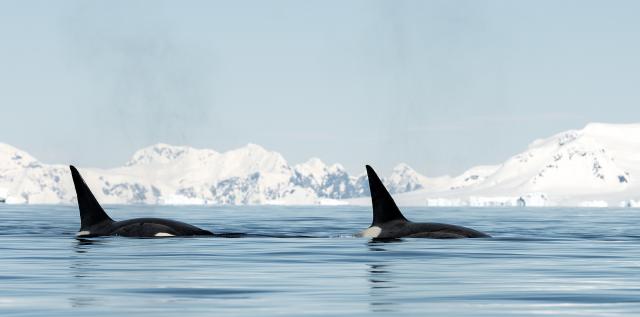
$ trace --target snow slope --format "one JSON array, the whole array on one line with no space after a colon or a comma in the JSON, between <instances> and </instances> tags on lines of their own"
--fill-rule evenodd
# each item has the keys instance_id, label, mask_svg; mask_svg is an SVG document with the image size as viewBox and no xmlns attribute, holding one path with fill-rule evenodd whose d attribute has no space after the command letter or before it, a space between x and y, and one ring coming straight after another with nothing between
<instances>
[{"instance_id":1,"label":"snow slope","mask_svg":"<svg viewBox=\"0 0 640 317\"><path fill-rule=\"evenodd\" d=\"M459 187L454 185L447 190L432 191L424 190L398 195L398 200L406 205L459 206L514 206L521 204L532 206L634 206L640 197L640 124L613 124L591 123L581 130L572 130L560 133L545 139L536 140L523 152L512 157L499 166L474 168L479 174L472 185ZM463 177L458 177L456 181L462 181Z\"/></svg>"},{"instance_id":2,"label":"snow slope","mask_svg":"<svg viewBox=\"0 0 640 317\"><path fill-rule=\"evenodd\" d=\"M81 173L100 201L105 203L180 204L345 204L341 199L357 197L368 194L367 178L363 175L356 177L349 175L340 164L328 165L316 158L292 167L279 153L267 150L259 145L249 144L241 148L222 153L211 150L163 144L157 144L137 151L124 166L112 169L80 168ZM25 152L6 144L0 144L0 193L4 195L8 203L74 203L75 195L67 165L49 165L40 162ZM402 175L393 174L390 185L397 192L423 187L426 178L402 164Z\"/></svg>"},{"instance_id":3,"label":"snow slope","mask_svg":"<svg viewBox=\"0 0 640 317\"><path fill-rule=\"evenodd\" d=\"M435 206L581 206L591 207L640 205L640 124L609 124L593 123L580 130L571 130L532 142L526 150L498 165L473 167L459 176L425 177L405 164L398 164L389 176L382 179L400 205ZM350 176L341 164L328 165L316 158L292 166L278 153L253 144L226 152L163 144L157 144L137 151L124 166L112 169L79 168L97 197L104 203L180 204L359 204L370 205L367 175ZM9 145L0 143L0 201L4 198L7 203L71 203L75 201L75 194L67 166L44 164L27 153Z\"/></svg>"}]
</instances>

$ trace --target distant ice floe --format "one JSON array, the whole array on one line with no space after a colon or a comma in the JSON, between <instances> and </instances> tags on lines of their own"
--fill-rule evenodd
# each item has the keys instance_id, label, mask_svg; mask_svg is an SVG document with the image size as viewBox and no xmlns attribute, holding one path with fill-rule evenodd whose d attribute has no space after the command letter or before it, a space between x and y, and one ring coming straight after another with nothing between
<instances>
[{"instance_id":1,"label":"distant ice floe","mask_svg":"<svg viewBox=\"0 0 640 317\"><path fill-rule=\"evenodd\" d=\"M308 188L293 188L288 191L288 195L285 196L279 199L274 199L263 202L263 204L270 205L343 205L347 202L340 200L328 198L318 198L313 190Z\"/></svg>"},{"instance_id":2,"label":"distant ice floe","mask_svg":"<svg viewBox=\"0 0 640 317\"><path fill-rule=\"evenodd\" d=\"M554 206L555 204L550 201L544 193L531 193L520 196L471 196L467 198L426 198L426 206L433 207L545 207Z\"/></svg>"},{"instance_id":3,"label":"distant ice floe","mask_svg":"<svg viewBox=\"0 0 640 317\"><path fill-rule=\"evenodd\" d=\"M640 208L640 200L626 200L619 203L619 207L628 208Z\"/></svg>"},{"instance_id":4,"label":"distant ice floe","mask_svg":"<svg viewBox=\"0 0 640 317\"><path fill-rule=\"evenodd\" d=\"M600 200L594 200L590 201L586 201L579 203L579 207L590 207L605 208L609 206L609 205L606 201Z\"/></svg>"},{"instance_id":5,"label":"distant ice floe","mask_svg":"<svg viewBox=\"0 0 640 317\"><path fill-rule=\"evenodd\" d=\"M328 199L318 199L312 202L306 200L302 201L288 200L274 200L266 201L263 205L279 205L284 206L309 205L332 206L337 206L350 205L347 201L342 200Z\"/></svg>"},{"instance_id":6,"label":"distant ice floe","mask_svg":"<svg viewBox=\"0 0 640 317\"><path fill-rule=\"evenodd\" d=\"M173 195L169 196L161 197L158 202L159 204L168 205L202 205L207 204L207 201L202 199L183 196L181 195Z\"/></svg>"}]
</instances>

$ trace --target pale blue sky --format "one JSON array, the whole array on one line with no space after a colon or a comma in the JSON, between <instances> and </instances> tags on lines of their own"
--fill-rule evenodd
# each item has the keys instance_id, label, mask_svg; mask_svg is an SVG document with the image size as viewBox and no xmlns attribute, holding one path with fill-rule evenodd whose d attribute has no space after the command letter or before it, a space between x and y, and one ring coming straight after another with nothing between
<instances>
[{"instance_id":1,"label":"pale blue sky","mask_svg":"<svg viewBox=\"0 0 640 317\"><path fill-rule=\"evenodd\" d=\"M456 174L474 165L498 163L524 149L531 140L595 121L627 123L640 121L640 1L311 1L0 1L0 140L26 150L45 162L107 167L122 165L136 149L159 142L227 150L252 142L281 153L293 164L315 156L327 162L342 162L350 172L361 173L363 163L372 163L386 173L398 162L405 162L427 175Z\"/></svg>"}]
</instances>

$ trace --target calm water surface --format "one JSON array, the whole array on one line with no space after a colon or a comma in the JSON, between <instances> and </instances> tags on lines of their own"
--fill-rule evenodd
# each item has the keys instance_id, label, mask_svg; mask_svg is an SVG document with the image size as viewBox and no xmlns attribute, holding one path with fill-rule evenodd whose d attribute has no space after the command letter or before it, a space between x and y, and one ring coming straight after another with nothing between
<instances>
[{"instance_id":1,"label":"calm water surface","mask_svg":"<svg viewBox=\"0 0 640 317\"><path fill-rule=\"evenodd\" d=\"M109 206L111 218L120 220L136 217L166 217L191 223L221 233L247 232L253 235L237 238L183 238L143 239L111 237L76 240L74 236L80 225L76 206L24 206L0 205L0 316L130 316L254 316L273 315L286 316L309 315L390 316L460 315L483 316L544 315L599 316L640 315L640 210L626 209L463 209L405 208L405 215L412 220L445 222L469 226L493 235L492 239L445 240L405 239L393 242L374 242L351 235L371 223L370 209L366 207L196 207Z\"/></svg>"}]
</instances>

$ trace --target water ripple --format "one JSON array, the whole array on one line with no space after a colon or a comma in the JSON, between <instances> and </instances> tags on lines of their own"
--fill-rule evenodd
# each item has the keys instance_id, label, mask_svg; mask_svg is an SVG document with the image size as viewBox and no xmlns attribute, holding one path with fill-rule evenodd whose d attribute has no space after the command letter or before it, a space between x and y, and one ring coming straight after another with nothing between
<instances>
[{"instance_id":1,"label":"water ripple","mask_svg":"<svg viewBox=\"0 0 640 317\"><path fill-rule=\"evenodd\" d=\"M490 233L495 238L458 240L396 239L380 241L358 238L353 235L370 224L370 209L363 207L210 207L109 206L112 218L163 217L184 221L217 232L215 237L172 239L137 239L117 237L75 238L79 223L77 207L71 206L0 206L0 316L110 316L117 315L156 316L267 315L412 316L435 315L458 316L568 315L589 316L640 315L640 235L636 225L640 220L640 213L630 209L521 209L407 208L406 213L409 219L460 224Z\"/></svg>"}]
</instances>

